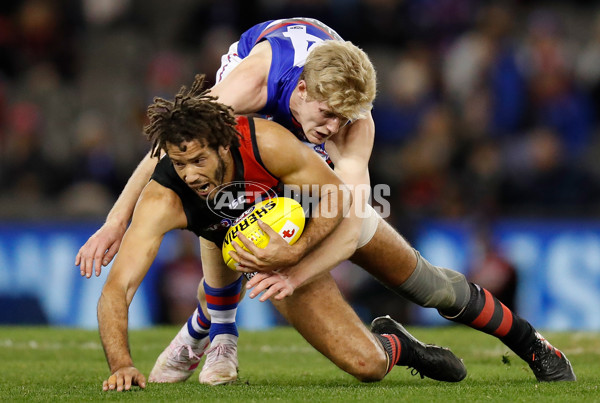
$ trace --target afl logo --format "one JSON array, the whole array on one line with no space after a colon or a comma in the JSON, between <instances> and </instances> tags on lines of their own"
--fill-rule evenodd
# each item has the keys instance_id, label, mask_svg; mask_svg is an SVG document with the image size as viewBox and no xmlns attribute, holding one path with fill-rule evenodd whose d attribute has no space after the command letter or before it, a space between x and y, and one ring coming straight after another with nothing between
<instances>
[{"instance_id":1,"label":"afl logo","mask_svg":"<svg viewBox=\"0 0 600 403\"><path fill-rule=\"evenodd\" d=\"M253 204L277 196L275 191L262 183L250 181L234 181L219 186L212 190L207 197L206 202L210 211L219 217L224 219L228 219L230 223L237 219L245 210L246 204Z\"/></svg>"}]
</instances>

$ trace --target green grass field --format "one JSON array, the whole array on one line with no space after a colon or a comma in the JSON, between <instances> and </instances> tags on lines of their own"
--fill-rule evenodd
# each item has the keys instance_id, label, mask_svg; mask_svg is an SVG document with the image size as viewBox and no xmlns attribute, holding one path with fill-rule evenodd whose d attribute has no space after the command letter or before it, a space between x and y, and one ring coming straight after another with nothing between
<instances>
[{"instance_id":1,"label":"green grass field","mask_svg":"<svg viewBox=\"0 0 600 403\"><path fill-rule=\"evenodd\" d=\"M600 333L545 333L546 337L568 355L579 379L574 383L541 384L536 381L528 367L494 338L464 327L453 327L437 329L409 328L414 335L424 341L449 347L464 360L469 372L467 378L458 384L441 383L411 375L407 368L397 367L380 383L362 384L340 370L313 349L291 327L262 332L241 332L239 351L240 380L234 385L212 387L199 385L196 374L183 384L149 384L145 391L138 388L128 392L102 392L101 383L109 375L97 331L40 327L0 327L0 401L162 401L254 402L275 401L349 402L388 402L395 401L422 402L471 402L475 401L520 402L528 401L581 402L600 401ZM130 341L136 366L147 376L156 358L178 329L173 327L161 327L131 332Z\"/></svg>"}]
</instances>

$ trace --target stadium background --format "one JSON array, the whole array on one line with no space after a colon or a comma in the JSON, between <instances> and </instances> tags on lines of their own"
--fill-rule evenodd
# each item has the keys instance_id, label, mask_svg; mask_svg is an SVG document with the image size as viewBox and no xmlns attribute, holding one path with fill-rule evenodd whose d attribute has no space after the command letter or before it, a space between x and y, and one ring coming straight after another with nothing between
<instances>
[{"instance_id":1,"label":"stadium background","mask_svg":"<svg viewBox=\"0 0 600 403\"><path fill-rule=\"evenodd\" d=\"M204 72L211 80L227 47L247 28L266 19L302 16L318 18L367 51L378 69L379 93L375 104L376 142L371 163L372 184L390 184L391 223L434 263L458 269L492 290L539 328L600 330L600 208L599 195L600 9L593 1L547 2L538 1L408 0L199 1L195 0L13 0L0 3L0 323L43 323L94 328L96 303L108 268L100 278L82 279L73 263L78 248L97 229L131 173L148 148L141 134L145 108L154 95L172 96L182 84L190 84L195 73ZM195 287L201 275L195 239L180 231L168 235L156 262L132 304L131 327L141 327L160 322L182 323L194 306ZM385 312L409 324L439 324L436 312L417 309L394 296L351 264L344 264L334 272L341 288L365 321ZM263 328L280 322L269 306L245 299L238 315L242 328Z\"/></svg>"}]
</instances>

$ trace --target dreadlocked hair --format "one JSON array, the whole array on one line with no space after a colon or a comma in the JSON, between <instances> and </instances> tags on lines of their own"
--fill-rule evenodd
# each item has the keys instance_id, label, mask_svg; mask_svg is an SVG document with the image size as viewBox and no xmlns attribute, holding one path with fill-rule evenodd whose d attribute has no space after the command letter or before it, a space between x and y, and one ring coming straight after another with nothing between
<instances>
[{"instance_id":1,"label":"dreadlocked hair","mask_svg":"<svg viewBox=\"0 0 600 403\"><path fill-rule=\"evenodd\" d=\"M144 128L144 133L147 139L152 143L151 156L160 157L161 150L166 151L166 143L177 145L183 150L181 143L196 140L203 145L215 149L221 146L239 147L239 134L235 128L236 122L232 108L217 101L217 97L208 95L209 89L202 90L205 80L205 75L196 75L194 82L189 90L183 85L172 101L157 97L153 101L146 111L150 122Z\"/></svg>"}]
</instances>

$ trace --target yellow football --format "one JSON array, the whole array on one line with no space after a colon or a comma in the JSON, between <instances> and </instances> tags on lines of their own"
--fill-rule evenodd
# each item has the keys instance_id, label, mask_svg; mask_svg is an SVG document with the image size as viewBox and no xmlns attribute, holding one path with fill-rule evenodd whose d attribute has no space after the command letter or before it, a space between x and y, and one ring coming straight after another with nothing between
<instances>
[{"instance_id":1,"label":"yellow football","mask_svg":"<svg viewBox=\"0 0 600 403\"><path fill-rule=\"evenodd\" d=\"M277 197L259 202L247 210L239 217L234 222L225 237L222 248L222 255L225 262L230 269L235 270L236 262L228 253L234 250L232 242L236 242L246 250L237 236L238 231L243 234L257 246L261 248L265 248L269 241L269 237L259 226L257 220L261 220L269 226L291 245L295 243L301 235L305 225L305 216L301 205L293 199L284 197Z\"/></svg>"}]
</instances>

